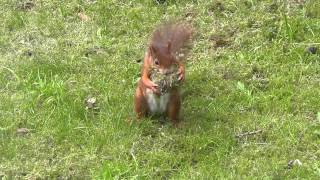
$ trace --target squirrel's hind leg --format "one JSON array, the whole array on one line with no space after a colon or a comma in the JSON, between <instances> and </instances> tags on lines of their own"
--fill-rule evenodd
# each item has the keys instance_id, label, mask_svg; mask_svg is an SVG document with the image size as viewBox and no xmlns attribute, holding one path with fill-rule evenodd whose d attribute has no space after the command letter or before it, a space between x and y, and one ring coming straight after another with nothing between
<instances>
[{"instance_id":1,"label":"squirrel's hind leg","mask_svg":"<svg viewBox=\"0 0 320 180\"><path fill-rule=\"evenodd\" d=\"M134 98L134 109L136 113L138 119L142 119L141 118L146 116L148 108L147 109L147 105L148 107L146 99L144 96L142 91L140 87L138 86L136 89L135 95Z\"/></svg>"},{"instance_id":2,"label":"squirrel's hind leg","mask_svg":"<svg viewBox=\"0 0 320 180\"><path fill-rule=\"evenodd\" d=\"M179 123L179 115L181 103L180 95L178 90L177 89L173 89L170 93L170 99L168 103L167 110L167 115L168 117L172 122L176 127Z\"/></svg>"}]
</instances>

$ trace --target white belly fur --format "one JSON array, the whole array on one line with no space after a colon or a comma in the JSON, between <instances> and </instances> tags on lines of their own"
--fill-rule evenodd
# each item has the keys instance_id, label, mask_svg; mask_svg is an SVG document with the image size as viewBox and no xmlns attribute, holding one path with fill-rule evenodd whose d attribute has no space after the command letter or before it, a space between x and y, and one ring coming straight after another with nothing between
<instances>
[{"instance_id":1,"label":"white belly fur","mask_svg":"<svg viewBox=\"0 0 320 180\"><path fill-rule=\"evenodd\" d=\"M150 89L147 89L146 92L146 97L149 108L152 114L160 113L164 113L166 111L167 107L170 97L170 93L167 93L160 96L155 95Z\"/></svg>"}]
</instances>

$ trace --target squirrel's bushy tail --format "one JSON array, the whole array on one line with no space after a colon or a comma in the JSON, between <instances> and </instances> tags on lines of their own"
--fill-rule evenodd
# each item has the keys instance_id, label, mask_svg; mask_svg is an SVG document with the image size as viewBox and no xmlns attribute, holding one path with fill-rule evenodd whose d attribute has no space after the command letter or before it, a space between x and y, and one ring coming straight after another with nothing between
<instances>
[{"instance_id":1,"label":"squirrel's bushy tail","mask_svg":"<svg viewBox=\"0 0 320 180\"><path fill-rule=\"evenodd\" d=\"M155 47L164 46L168 46L169 43L170 45L170 51L171 53L176 55L180 53L181 53L185 54L187 50L186 48L187 48L191 41L193 32L193 28L189 24L182 22L175 23L171 22L172 23L167 23L160 26L153 32L150 43L150 46L157 46Z\"/></svg>"}]
</instances>

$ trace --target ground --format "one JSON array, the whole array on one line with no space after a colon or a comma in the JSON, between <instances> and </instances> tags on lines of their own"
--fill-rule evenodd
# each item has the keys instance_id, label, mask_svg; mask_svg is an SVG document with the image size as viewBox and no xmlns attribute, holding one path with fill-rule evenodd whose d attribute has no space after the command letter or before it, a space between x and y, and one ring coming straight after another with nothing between
<instances>
[{"instance_id":1,"label":"ground","mask_svg":"<svg viewBox=\"0 0 320 180\"><path fill-rule=\"evenodd\" d=\"M68 1L48 0L1 0L0 5L0 123L0 179L194 179L320 179L320 52L320 3L316 0L289 0L283 1L261 0L221 0L217 1L199 0L142 0L138 1L114 0L72 0ZM141 63L151 31L158 25L169 20L184 20L192 24L195 29L193 48L186 64L186 79L182 89L183 103L181 128L175 128L169 123L147 118L137 123L133 111L133 93L139 76Z\"/></svg>"}]
</instances>

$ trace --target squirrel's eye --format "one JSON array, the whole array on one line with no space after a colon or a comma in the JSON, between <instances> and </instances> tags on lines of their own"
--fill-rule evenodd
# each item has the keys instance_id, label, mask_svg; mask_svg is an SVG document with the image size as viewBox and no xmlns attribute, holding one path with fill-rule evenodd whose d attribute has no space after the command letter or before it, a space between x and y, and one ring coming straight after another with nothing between
<instances>
[{"instance_id":1,"label":"squirrel's eye","mask_svg":"<svg viewBox=\"0 0 320 180\"><path fill-rule=\"evenodd\" d=\"M159 63L158 59L155 59L154 63L156 64L154 65L159 65Z\"/></svg>"}]
</instances>

